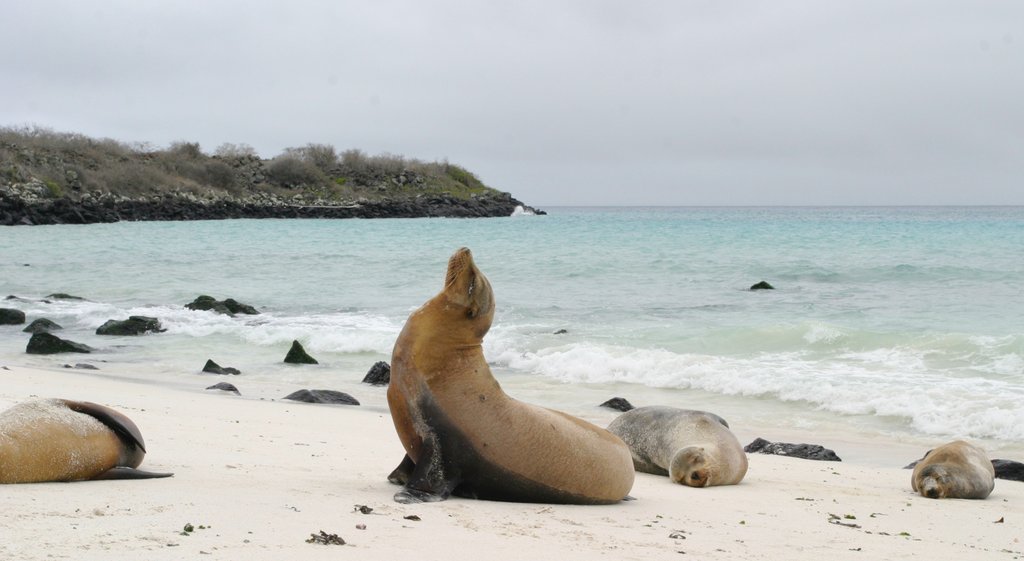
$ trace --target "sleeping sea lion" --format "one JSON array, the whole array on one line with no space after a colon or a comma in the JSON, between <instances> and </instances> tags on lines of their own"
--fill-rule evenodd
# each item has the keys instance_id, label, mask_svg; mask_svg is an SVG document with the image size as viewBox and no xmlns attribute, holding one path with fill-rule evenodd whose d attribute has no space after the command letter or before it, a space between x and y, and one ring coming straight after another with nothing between
<instances>
[{"instance_id":1,"label":"sleeping sea lion","mask_svg":"<svg viewBox=\"0 0 1024 561\"><path fill-rule=\"evenodd\" d=\"M636 471L661 475L668 475L673 482L694 487L702 487L737 484L744 478L748 467L747 455L723 418L711 413L663 406L649 406L630 410L617 417L609 426L609 431L623 439L630 449Z\"/></svg>"},{"instance_id":2,"label":"sleeping sea lion","mask_svg":"<svg viewBox=\"0 0 1024 561\"><path fill-rule=\"evenodd\" d=\"M0 413L0 483L23 483L101 479L132 479L168 477L171 473L152 473L135 469L143 460L145 449L141 434L137 426L123 414L98 404L60 399L43 399L19 404Z\"/></svg>"},{"instance_id":3,"label":"sleeping sea lion","mask_svg":"<svg viewBox=\"0 0 1024 561\"><path fill-rule=\"evenodd\" d=\"M635 476L629 450L619 438L601 428L567 414L517 401L504 393L489 368L480 345L491 324L495 308L491 285L475 264L469 249L461 248L450 258L443 290L410 315L394 346L388 401L393 420L407 455L388 479L405 487L394 496L401 503L444 500L451 494L484 499L529 502L586 504L607 504L623 500L631 488Z\"/></svg>"},{"instance_id":4,"label":"sleeping sea lion","mask_svg":"<svg viewBox=\"0 0 1024 561\"><path fill-rule=\"evenodd\" d=\"M912 489L927 498L944 498L985 499L994 489L994 468L986 453L982 448L964 441L957 440L938 447L930 451L915 466L912 475Z\"/></svg>"}]
</instances>

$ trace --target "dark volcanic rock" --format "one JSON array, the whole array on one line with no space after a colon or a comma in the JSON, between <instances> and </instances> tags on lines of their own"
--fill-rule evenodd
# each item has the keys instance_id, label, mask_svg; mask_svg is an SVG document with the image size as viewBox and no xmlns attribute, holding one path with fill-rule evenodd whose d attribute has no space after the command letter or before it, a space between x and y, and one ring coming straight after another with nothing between
<instances>
[{"instance_id":1,"label":"dark volcanic rock","mask_svg":"<svg viewBox=\"0 0 1024 561\"><path fill-rule=\"evenodd\" d=\"M230 367L222 367L213 361L212 359L208 359L202 370L203 372L224 375L238 375L241 373L238 369Z\"/></svg>"},{"instance_id":2,"label":"dark volcanic rock","mask_svg":"<svg viewBox=\"0 0 1024 561\"><path fill-rule=\"evenodd\" d=\"M773 290L774 288L772 285L765 281L760 281L749 288L753 291L760 290Z\"/></svg>"},{"instance_id":3,"label":"dark volcanic rock","mask_svg":"<svg viewBox=\"0 0 1024 561\"><path fill-rule=\"evenodd\" d=\"M164 332L158 319L145 316L131 316L126 320L109 320L95 330L97 335L130 336L134 336L141 335L148 332Z\"/></svg>"},{"instance_id":4,"label":"dark volcanic rock","mask_svg":"<svg viewBox=\"0 0 1024 561\"><path fill-rule=\"evenodd\" d=\"M25 323L26 319L25 313L20 310L8 308L0 308L0 325L16 325Z\"/></svg>"},{"instance_id":5,"label":"dark volcanic rock","mask_svg":"<svg viewBox=\"0 0 1024 561\"><path fill-rule=\"evenodd\" d=\"M599 405L605 407L624 412L629 411L635 408L628 400L619 397L615 397Z\"/></svg>"},{"instance_id":6,"label":"dark volcanic rock","mask_svg":"<svg viewBox=\"0 0 1024 561\"><path fill-rule=\"evenodd\" d=\"M84 298L64 293L54 293L44 297L48 299L61 300L72 300L81 301L85 300Z\"/></svg>"},{"instance_id":7,"label":"dark volcanic rock","mask_svg":"<svg viewBox=\"0 0 1024 561\"><path fill-rule=\"evenodd\" d=\"M564 329L559 329L552 333L556 335L567 334L568 332L568 330Z\"/></svg>"},{"instance_id":8,"label":"dark volcanic rock","mask_svg":"<svg viewBox=\"0 0 1024 561\"><path fill-rule=\"evenodd\" d=\"M370 369L362 381L363 383L367 383L375 386L384 385L388 385L390 381L390 367L388 363L383 361L377 361Z\"/></svg>"},{"instance_id":9,"label":"dark volcanic rock","mask_svg":"<svg viewBox=\"0 0 1024 561\"><path fill-rule=\"evenodd\" d=\"M992 462L995 472L995 477L1006 480L1020 481L1024 481L1024 463L1011 460L1001 459L994 459Z\"/></svg>"},{"instance_id":10,"label":"dark volcanic rock","mask_svg":"<svg viewBox=\"0 0 1024 561\"><path fill-rule=\"evenodd\" d=\"M32 322L25 328L21 331L29 333L38 333L49 332L64 329L60 325L46 318L38 318Z\"/></svg>"},{"instance_id":11,"label":"dark volcanic rock","mask_svg":"<svg viewBox=\"0 0 1024 561\"><path fill-rule=\"evenodd\" d=\"M294 340L291 348L284 359L284 363L297 364L318 364L318 361L309 355L298 341Z\"/></svg>"},{"instance_id":12,"label":"dark volcanic rock","mask_svg":"<svg viewBox=\"0 0 1024 561\"><path fill-rule=\"evenodd\" d=\"M205 295L201 295L192 302L186 305L185 307L192 310L211 311L228 315L234 315L239 313L250 315L256 315L260 313L252 306L238 302L231 298L219 301L210 296Z\"/></svg>"},{"instance_id":13,"label":"dark volcanic rock","mask_svg":"<svg viewBox=\"0 0 1024 561\"><path fill-rule=\"evenodd\" d=\"M221 382L204 389L209 390L218 390L235 393L236 395L240 395L240 391L232 384L225 382Z\"/></svg>"},{"instance_id":14,"label":"dark volcanic rock","mask_svg":"<svg viewBox=\"0 0 1024 561\"><path fill-rule=\"evenodd\" d=\"M292 393L282 399L311 403L330 404L355 405L361 405L355 398L346 393L333 390L313 390L303 389Z\"/></svg>"},{"instance_id":15,"label":"dark volcanic rock","mask_svg":"<svg viewBox=\"0 0 1024 561\"><path fill-rule=\"evenodd\" d=\"M773 443L761 438L757 438L743 449L746 452L786 456L811 460L828 461L842 461L834 452L819 445L805 444Z\"/></svg>"},{"instance_id":16,"label":"dark volcanic rock","mask_svg":"<svg viewBox=\"0 0 1024 561\"><path fill-rule=\"evenodd\" d=\"M26 352L30 354L52 354L68 352L90 353L93 349L89 346L60 338L48 333L38 333L31 336L27 347Z\"/></svg>"}]
</instances>

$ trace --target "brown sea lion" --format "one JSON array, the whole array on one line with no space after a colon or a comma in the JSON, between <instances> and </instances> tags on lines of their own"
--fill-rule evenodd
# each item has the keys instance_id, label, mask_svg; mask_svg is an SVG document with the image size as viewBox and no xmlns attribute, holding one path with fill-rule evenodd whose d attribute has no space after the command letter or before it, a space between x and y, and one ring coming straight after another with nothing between
<instances>
[{"instance_id":1,"label":"brown sea lion","mask_svg":"<svg viewBox=\"0 0 1024 561\"><path fill-rule=\"evenodd\" d=\"M475 265L470 251L463 247L450 258L443 290L410 315L396 342L392 358L388 401L398 435L407 454L388 480L405 486L394 498L401 503L444 500L451 494L482 499L548 503L605 504L621 501L632 487L634 472L628 448L619 438L599 427L563 413L517 401L505 394L489 369L480 345L491 324L495 307L491 285Z\"/></svg>"},{"instance_id":2,"label":"brown sea lion","mask_svg":"<svg viewBox=\"0 0 1024 561\"><path fill-rule=\"evenodd\" d=\"M43 399L19 404L0 413L0 483L23 483L101 479L132 479L166 477L173 474L147 472L135 469L143 460L145 449L141 434L137 426L123 414L98 404L60 399Z\"/></svg>"},{"instance_id":3,"label":"brown sea lion","mask_svg":"<svg viewBox=\"0 0 1024 561\"><path fill-rule=\"evenodd\" d=\"M748 466L746 453L723 419L711 413L663 406L649 406L631 410L614 419L607 429L627 442L637 471L668 476L673 482L693 487L701 487L738 484L745 476Z\"/></svg>"},{"instance_id":4,"label":"brown sea lion","mask_svg":"<svg viewBox=\"0 0 1024 561\"><path fill-rule=\"evenodd\" d=\"M930 451L915 466L912 475L912 489L927 498L944 498L985 499L994 489L995 471L986 453L981 447L959 440L938 447Z\"/></svg>"}]
</instances>

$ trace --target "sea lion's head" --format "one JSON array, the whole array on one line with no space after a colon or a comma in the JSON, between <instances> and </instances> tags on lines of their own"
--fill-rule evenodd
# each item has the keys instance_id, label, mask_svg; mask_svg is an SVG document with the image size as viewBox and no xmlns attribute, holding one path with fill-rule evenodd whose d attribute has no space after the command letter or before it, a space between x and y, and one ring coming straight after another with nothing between
<instances>
[{"instance_id":1,"label":"sea lion's head","mask_svg":"<svg viewBox=\"0 0 1024 561\"><path fill-rule=\"evenodd\" d=\"M675 483L695 487L706 487L712 484L713 467L709 456L703 446L688 446L679 450L674 454L669 467L669 477Z\"/></svg>"},{"instance_id":2,"label":"sea lion's head","mask_svg":"<svg viewBox=\"0 0 1024 561\"><path fill-rule=\"evenodd\" d=\"M442 294L445 299L445 312L455 316L453 320L464 318L467 322L455 321L450 322L452 327L464 323L476 338L482 338L490 327L495 309L493 293L488 280L474 263L471 251L467 248L461 248L450 257Z\"/></svg>"},{"instance_id":3,"label":"sea lion's head","mask_svg":"<svg viewBox=\"0 0 1024 561\"><path fill-rule=\"evenodd\" d=\"M948 495L953 476L949 472L946 466L940 464L928 465L918 473L915 482L918 492L923 496L929 498L944 498Z\"/></svg>"}]
</instances>

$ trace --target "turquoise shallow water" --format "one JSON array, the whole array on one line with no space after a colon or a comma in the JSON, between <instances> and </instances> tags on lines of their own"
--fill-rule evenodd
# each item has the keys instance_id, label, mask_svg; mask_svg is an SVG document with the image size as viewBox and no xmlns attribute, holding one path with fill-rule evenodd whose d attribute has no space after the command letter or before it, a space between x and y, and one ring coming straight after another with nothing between
<instances>
[{"instance_id":1,"label":"turquoise shallow water","mask_svg":"<svg viewBox=\"0 0 1024 561\"><path fill-rule=\"evenodd\" d=\"M53 319L67 328L61 335L102 349L88 359L133 369L161 384L193 377L208 357L244 371L231 381L241 386L248 380L334 388L362 375L375 360L385 360L408 313L440 289L448 256L459 246L469 246L496 291L498 312L484 351L509 392L551 406L572 410L593 406L593 399L622 395L637 404L665 403L710 409L730 416L731 423L770 424L795 428L826 427L923 439L971 437L997 447L1024 448L1024 207L990 208L553 208L548 216L483 219L216 221L0 228L0 294L22 297L1 304ZM104 338L92 334L98 324L132 314L157 316L169 331L140 338ZM87 357L34 357L23 353L28 336L12 326L0 328L0 361L31 366L55 366ZM199 294L235 298L263 310L260 316L231 318L182 308ZM299 339L323 366L301 371L278 364L292 339ZM40 302L53 291L87 297L87 302ZM778 289L755 292L746 289L762 279Z\"/></svg>"}]
</instances>

